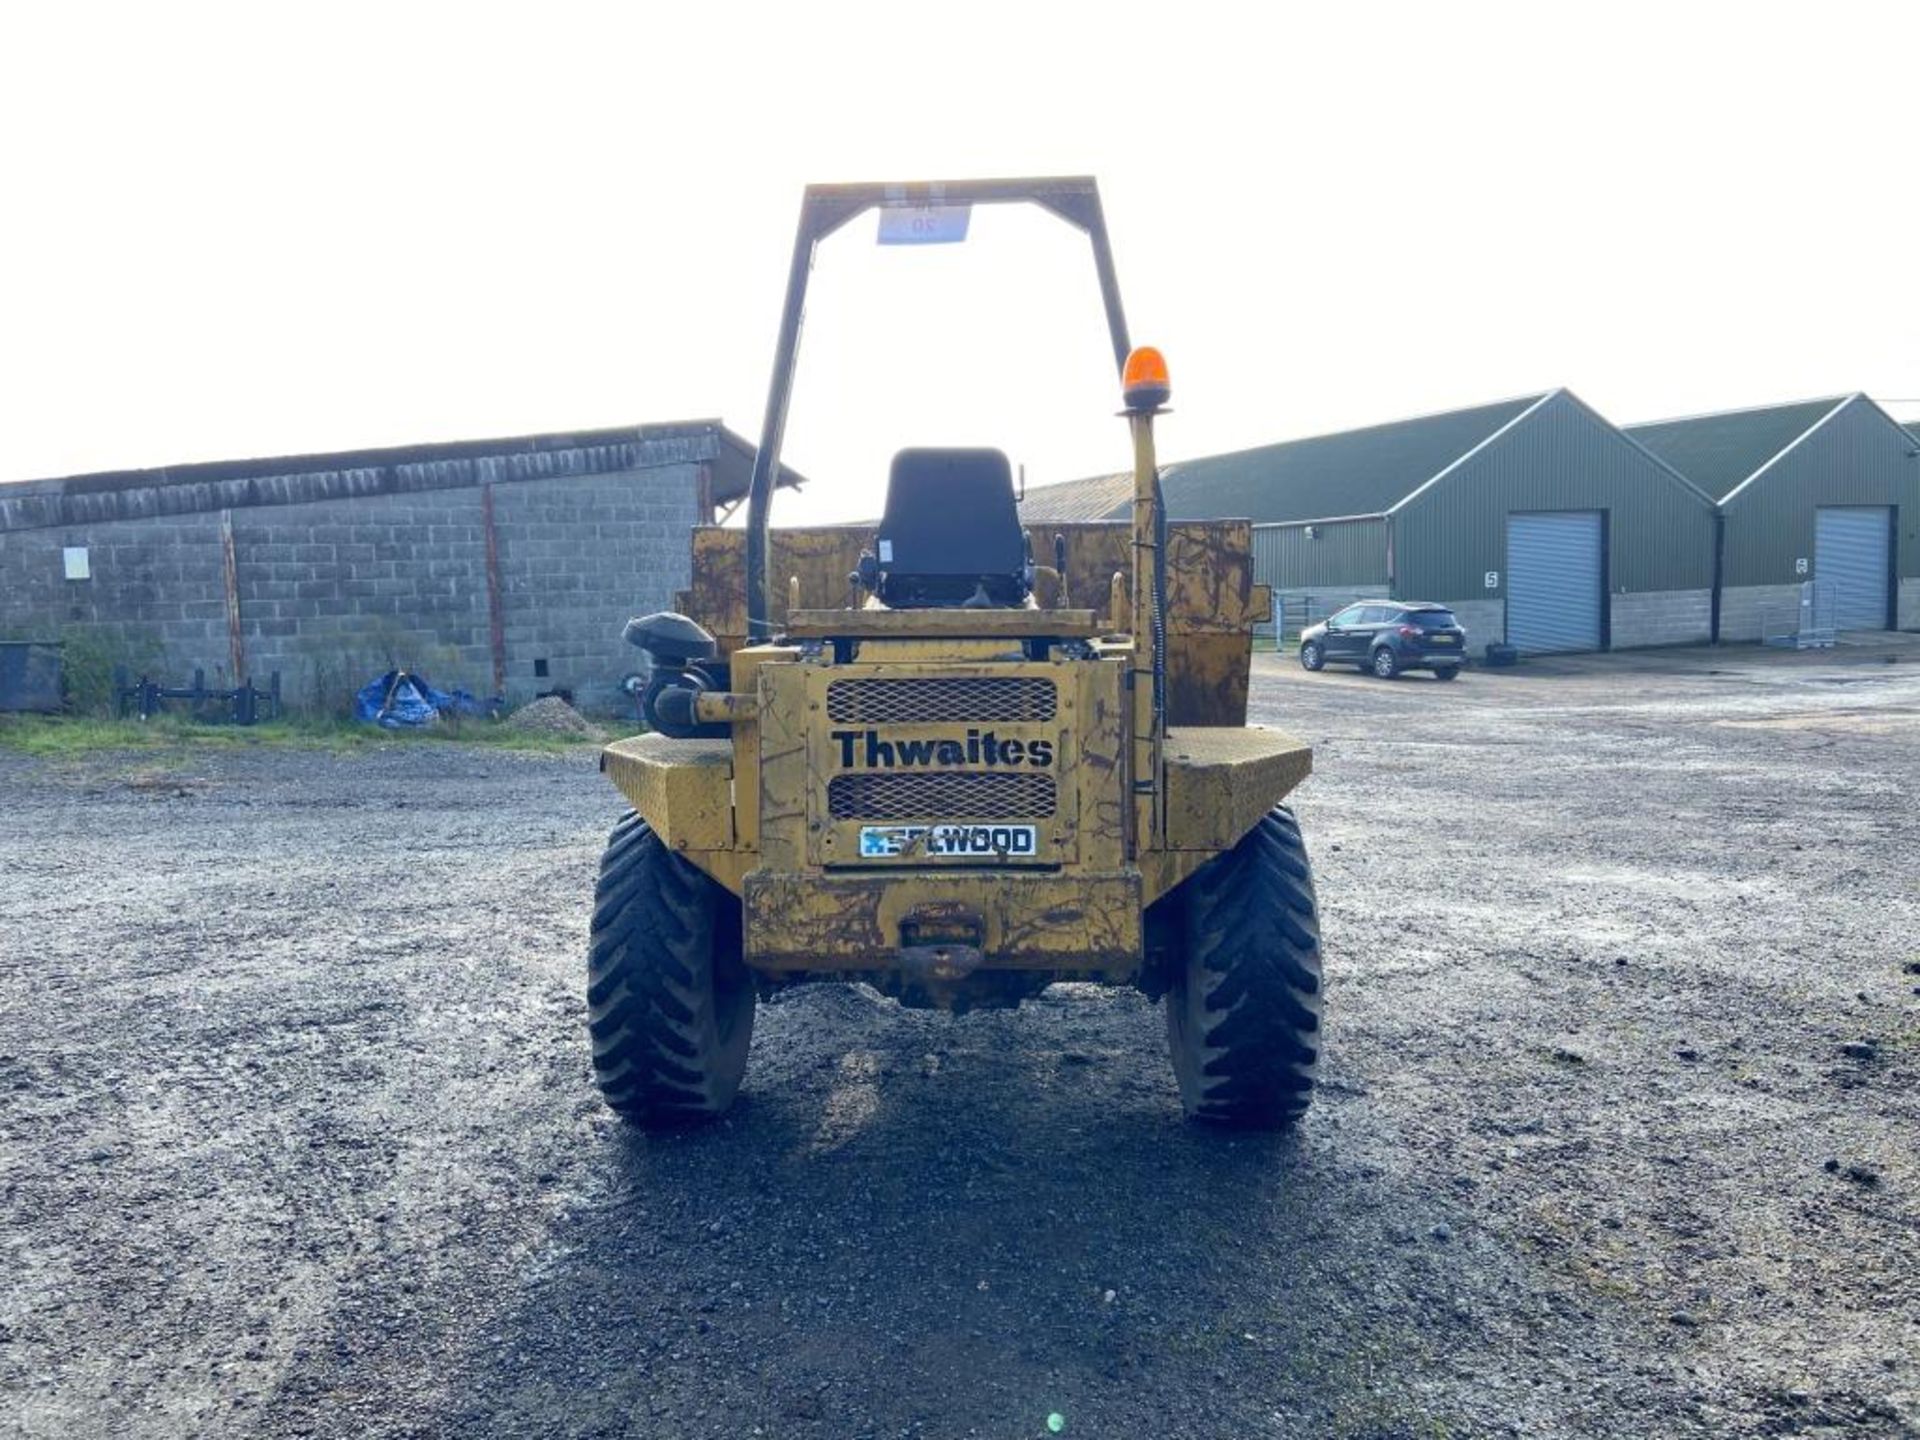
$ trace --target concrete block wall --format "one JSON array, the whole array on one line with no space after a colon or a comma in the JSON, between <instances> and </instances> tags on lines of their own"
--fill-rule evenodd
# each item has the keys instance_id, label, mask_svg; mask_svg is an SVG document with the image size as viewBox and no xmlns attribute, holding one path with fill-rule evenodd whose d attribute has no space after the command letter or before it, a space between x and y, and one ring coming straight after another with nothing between
<instances>
[{"instance_id":1,"label":"concrete block wall","mask_svg":"<svg viewBox=\"0 0 1920 1440\"><path fill-rule=\"evenodd\" d=\"M471 487L257 508L233 512L237 587L247 661L256 678L279 669L288 699L326 709L343 709L358 686L391 666L417 671L444 688L463 687L483 696L492 690L480 490Z\"/></svg>"},{"instance_id":2,"label":"concrete block wall","mask_svg":"<svg viewBox=\"0 0 1920 1440\"><path fill-rule=\"evenodd\" d=\"M247 670L258 684L277 668L289 703L338 709L358 685L393 664L422 672L436 683L490 694L493 683L482 490L467 486L233 509L235 576ZM506 696L515 704L552 687L570 689L584 708L623 710L618 684L642 659L619 639L629 615L666 607L688 580L690 528L699 517L701 466L687 463L598 474L553 476L496 483L493 490L506 660ZM0 532L0 635L43 638L90 634L158 677L184 681L196 667L223 679L232 668L219 511ZM62 548L86 546L92 578L64 580Z\"/></svg>"},{"instance_id":3,"label":"concrete block wall","mask_svg":"<svg viewBox=\"0 0 1920 1440\"><path fill-rule=\"evenodd\" d=\"M1481 598L1454 602L1449 604L1457 620L1467 633L1467 654L1477 660L1484 655L1484 647L1489 643L1503 642L1505 637L1505 604L1502 600Z\"/></svg>"},{"instance_id":4,"label":"concrete block wall","mask_svg":"<svg viewBox=\"0 0 1920 1440\"><path fill-rule=\"evenodd\" d=\"M1899 629L1905 631L1920 631L1920 579L1902 578L1898 585L1897 608L1896 616Z\"/></svg>"},{"instance_id":5,"label":"concrete block wall","mask_svg":"<svg viewBox=\"0 0 1920 1440\"><path fill-rule=\"evenodd\" d=\"M76 531L36 530L0 533L0 636L55 640L77 629L94 633L104 645L136 666L178 655L182 663L182 680L198 664L212 676L229 668L221 541L216 516L191 515L95 526ZM85 546L90 579L66 580L62 552L69 546Z\"/></svg>"},{"instance_id":6,"label":"concrete block wall","mask_svg":"<svg viewBox=\"0 0 1920 1440\"><path fill-rule=\"evenodd\" d=\"M1728 587L1722 591L1719 639L1723 642L1760 641L1766 624L1791 629L1794 623L1801 591L1798 583L1764 586Z\"/></svg>"},{"instance_id":7,"label":"concrete block wall","mask_svg":"<svg viewBox=\"0 0 1920 1440\"><path fill-rule=\"evenodd\" d=\"M1637 592L1610 596L1610 648L1617 650L1706 643L1711 639L1712 594L1710 589Z\"/></svg>"},{"instance_id":8,"label":"concrete block wall","mask_svg":"<svg viewBox=\"0 0 1920 1440\"><path fill-rule=\"evenodd\" d=\"M616 687L623 676L643 668L643 657L620 638L626 619L673 606L674 592L689 585L692 527L700 519L696 466L682 466L520 485L496 485L494 496L506 644L509 699L523 698L558 683L574 690L581 708L631 711ZM550 678L537 678L534 667L544 658Z\"/></svg>"}]
</instances>

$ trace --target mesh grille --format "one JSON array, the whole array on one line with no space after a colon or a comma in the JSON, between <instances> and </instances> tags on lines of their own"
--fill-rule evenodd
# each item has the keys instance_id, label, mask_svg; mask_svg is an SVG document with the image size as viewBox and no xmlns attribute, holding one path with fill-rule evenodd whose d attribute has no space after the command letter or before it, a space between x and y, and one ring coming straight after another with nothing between
<instances>
[{"instance_id":1,"label":"mesh grille","mask_svg":"<svg viewBox=\"0 0 1920 1440\"><path fill-rule=\"evenodd\" d=\"M1035 722L1051 720L1056 714L1056 689L1052 679L1005 677L934 679L911 678L838 680L828 686L828 714L831 721L872 725L971 722Z\"/></svg>"},{"instance_id":2,"label":"mesh grille","mask_svg":"<svg viewBox=\"0 0 1920 1440\"><path fill-rule=\"evenodd\" d=\"M1051 817L1055 810L1055 781L1051 775L989 772L867 772L834 776L829 783L829 812L835 820L948 821Z\"/></svg>"}]
</instances>

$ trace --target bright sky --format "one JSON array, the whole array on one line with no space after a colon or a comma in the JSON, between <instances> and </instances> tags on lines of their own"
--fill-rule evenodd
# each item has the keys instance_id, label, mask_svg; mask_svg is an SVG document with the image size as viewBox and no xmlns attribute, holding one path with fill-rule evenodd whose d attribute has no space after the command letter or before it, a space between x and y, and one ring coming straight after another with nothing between
<instances>
[{"instance_id":1,"label":"bright sky","mask_svg":"<svg viewBox=\"0 0 1920 1440\"><path fill-rule=\"evenodd\" d=\"M335 4L15 5L0 20L0 478L715 416L757 435L800 187L808 181L1091 172L1100 177L1134 338L1168 352L1177 412L1161 425L1162 457L1173 459L1566 385L1619 421L1866 389L1906 418L1920 406L1920 4L1277 4L615 5ZM1034 212L981 212L966 247L876 249L871 216L826 243L817 268L786 455L814 484L776 509L781 521L875 514L889 455L904 443L997 443L1040 484L1128 463L1091 263L1079 234Z\"/></svg>"}]
</instances>

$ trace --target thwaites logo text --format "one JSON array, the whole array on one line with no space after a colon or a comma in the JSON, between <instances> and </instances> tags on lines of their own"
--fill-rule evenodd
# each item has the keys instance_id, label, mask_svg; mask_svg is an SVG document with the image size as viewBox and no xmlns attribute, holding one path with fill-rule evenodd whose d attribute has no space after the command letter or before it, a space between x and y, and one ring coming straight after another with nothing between
<instances>
[{"instance_id":1,"label":"thwaites logo text","mask_svg":"<svg viewBox=\"0 0 1920 1440\"><path fill-rule=\"evenodd\" d=\"M968 729L963 737L902 738L886 739L875 729L849 729L829 731L829 738L838 745L840 765L845 769L891 770L938 766L967 766L1048 768L1054 763L1054 743L1046 739L1001 739L992 731Z\"/></svg>"}]
</instances>

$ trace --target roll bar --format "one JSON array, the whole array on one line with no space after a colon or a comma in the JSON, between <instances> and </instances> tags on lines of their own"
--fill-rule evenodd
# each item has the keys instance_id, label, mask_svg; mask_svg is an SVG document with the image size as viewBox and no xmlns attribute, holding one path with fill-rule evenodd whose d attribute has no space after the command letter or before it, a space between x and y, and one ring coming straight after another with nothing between
<instances>
[{"instance_id":1,"label":"roll bar","mask_svg":"<svg viewBox=\"0 0 1920 1440\"><path fill-rule=\"evenodd\" d=\"M750 644L771 636L767 563L769 512L785 431L809 277L818 243L870 208L1033 203L1082 230L1090 239L1118 374L1123 372L1130 347L1107 230L1095 180L1091 176L934 182L808 185L803 195L762 430L749 484L747 515L747 639Z\"/></svg>"}]
</instances>

